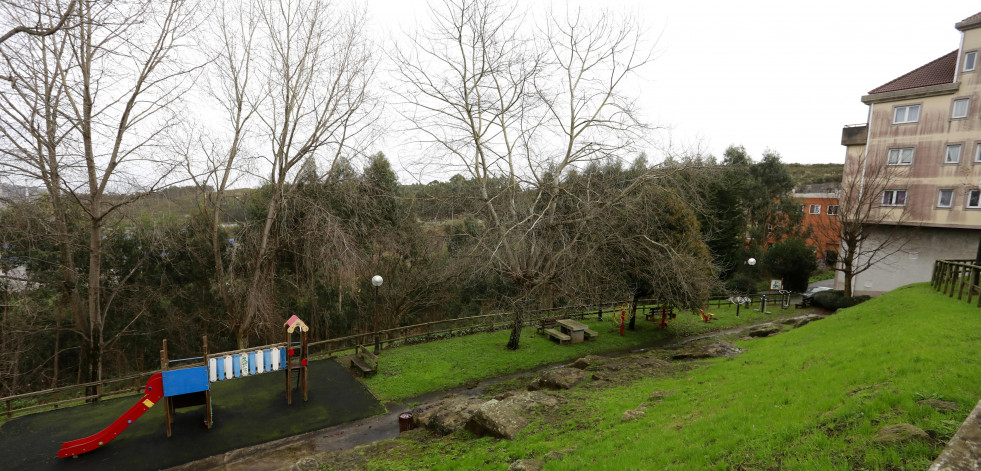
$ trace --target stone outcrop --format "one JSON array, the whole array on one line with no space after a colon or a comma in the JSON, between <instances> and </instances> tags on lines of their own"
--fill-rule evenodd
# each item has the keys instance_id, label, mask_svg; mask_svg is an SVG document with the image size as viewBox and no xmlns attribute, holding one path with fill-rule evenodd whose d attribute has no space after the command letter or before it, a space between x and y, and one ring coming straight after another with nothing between
<instances>
[{"instance_id":1,"label":"stone outcrop","mask_svg":"<svg viewBox=\"0 0 981 471\"><path fill-rule=\"evenodd\" d=\"M555 407L558 403L557 399L542 392L532 391L513 395L502 400L492 399L479 406L466 424L466 429L477 435L488 435L500 438L512 439L528 425L529 421L522 414L538 407Z\"/></svg>"},{"instance_id":2,"label":"stone outcrop","mask_svg":"<svg viewBox=\"0 0 981 471\"><path fill-rule=\"evenodd\" d=\"M536 391L540 389L551 389L555 390L564 389L570 389L591 377L592 375L578 368L558 368L547 372L532 382L527 388L531 391Z\"/></svg>"},{"instance_id":3,"label":"stone outcrop","mask_svg":"<svg viewBox=\"0 0 981 471\"><path fill-rule=\"evenodd\" d=\"M749 329L747 333L751 337L767 337L775 334L781 331L780 327L775 324L771 323L766 323Z\"/></svg>"},{"instance_id":4,"label":"stone outcrop","mask_svg":"<svg viewBox=\"0 0 981 471\"><path fill-rule=\"evenodd\" d=\"M545 466L545 462L541 460L531 459L522 459L514 462L508 467L508 471L536 471L540 470Z\"/></svg>"},{"instance_id":5,"label":"stone outcrop","mask_svg":"<svg viewBox=\"0 0 981 471\"><path fill-rule=\"evenodd\" d=\"M726 357L733 356L743 351L730 342L724 341L702 346L685 348L670 358L677 360L698 359L720 357Z\"/></svg>"},{"instance_id":6,"label":"stone outcrop","mask_svg":"<svg viewBox=\"0 0 981 471\"><path fill-rule=\"evenodd\" d=\"M413 414L416 424L439 434L449 434L462 427L469 421L477 410L485 401L470 397L452 397L436 403L423 409L419 408L413 410Z\"/></svg>"},{"instance_id":7,"label":"stone outcrop","mask_svg":"<svg viewBox=\"0 0 981 471\"><path fill-rule=\"evenodd\" d=\"M873 440L874 442L885 445L893 444L911 441L930 441L929 435L924 431L918 427L906 423L884 426L877 433Z\"/></svg>"}]
</instances>

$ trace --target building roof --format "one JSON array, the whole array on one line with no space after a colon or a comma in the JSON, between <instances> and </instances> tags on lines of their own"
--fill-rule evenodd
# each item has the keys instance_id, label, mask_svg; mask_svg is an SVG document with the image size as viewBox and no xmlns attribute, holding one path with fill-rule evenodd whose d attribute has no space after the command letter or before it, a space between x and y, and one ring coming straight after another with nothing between
<instances>
[{"instance_id":1,"label":"building roof","mask_svg":"<svg viewBox=\"0 0 981 471\"><path fill-rule=\"evenodd\" d=\"M955 24L956 28L961 31L974 28L981 26L981 11Z\"/></svg>"},{"instance_id":2,"label":"building roof","mask_svg":"<svg viewBox=\"0 0 981 471\"><path fill-rule=\"evenodd\" d=\"M958 49L947 54L885 84L870 91L869 94L875 94L944 84L953 83L958 55Z\"/></svg>"}]
</instances>

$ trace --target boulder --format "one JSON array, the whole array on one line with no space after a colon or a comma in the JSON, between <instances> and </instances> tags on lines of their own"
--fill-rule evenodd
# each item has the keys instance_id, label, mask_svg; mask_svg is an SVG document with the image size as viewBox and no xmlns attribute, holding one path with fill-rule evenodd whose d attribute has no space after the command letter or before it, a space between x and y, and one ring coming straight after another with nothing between
<instances>
[{"instance_id":1,"label":"boulder","mask_svg":"<svg viewBox=\"0 0 981 471\"><path fill-rule=\"evenodd\" d=\"M911 441L930 441L930 436L923 430L918 427L906 423L884 426L877 433L873 440L876 443L887 445Z\"/></svg>"},{"instance_id":2,"label":"boulder","mask_svg":"<svg viewBox=\"0 0 981 471\"><path fill-rule=\"evenodd\" d=\"M476 411L484 402L480 399L468 397L452 397L425 408L417 408L412 411L416 424L427 428L433 432L445 435L451 433L465 425L471 418Z\"/></svg>"},{"instance_id":3,"label":"boulder","mask_svg":"<svg viewBox=\"0 0 981 471\"><path fill-rule=\"evenodd\" d=\"M297 471L307 471L318 470L320 463L316 459L307 457L309 458L304 458L295 463L291 469Z\"/></svg>"},{"instance_id":4,"label":"boulder","mask_svg":"<svg viewBox=\"0 0 981 471\"><path fill-rule=\"evenodd\" d=\"M922 399L916 403L922 406L930 407L938 411L944 412L949 411L956 411L960 408L958 404L954 402L946 401L931 398L929 399Z\"/></svg>"},{"instance_id":5,"label":"boulder","mask_svg":"<svg viewBox=\"0 0 981 471\"><path fill-rule=\"evenodd\" d=\"M644 411L632 409L625 411L622 415L621 420L625 422L628 421L636 420L647 415Z\"/></svg>"},{"instance_id":6,"label":"boulder","mask_svg":"<svg viewBox=\"0 0 981 471\"><path fill-rule=\"evenodd\" d=\"M588 356L580 358L571 364L571 367L581 369L585 369L594 364L604 359L605 358L600 356L594 355L588 355Z\"/></svg>"},{"instance_id":7,"label":"boulder","mask_svg":"<svg viewBox=\"0 0 981 471\"><path fill-rule=\"evenodd\" d=\"M729 342L725 341L698 347L691 347L683 350L679 353L672 356L671 358L676 360L709 358L733 356L743 351Z\"/></svg>"},{"instance_id":8,"label":"boulder","mask_svg":"<svg viewBox=\"0 0 981 471\"><path fill-rule=\"evenodd\" d=\"M540 389L569 389L590 378L590 374L578 368L560 368L548 371L539 378L533 381L528 388L531 391L536 391Z\"/></svg>"},{"instance_id":9,"label":"boulder","mask_svg":"<svg viewBox=\"0 0 981 471\"><path fill-rule=\"evenodd\" d=\"M520 415L538 407L554 407L559 404L557 399L545 393L534 391L518 393L502 400L491 400L484 403L477 408L466 424L466 429L478 435L489 435L501 438L512 439L530 422Z\"/></svg>"},{"instance_id":10,"label":"boulder","mask_svg":"<svg viewBox=\"0 0 981 471\"><path fill-rule=\"evenodd\" d=\"M747 334L751 337L767 337L780 332L780 327L772 323L767 323L749 329Z\"/></svg>"},{"instance_id":11,"label":"boulder","mask_svg":"<svg viewBox=\"0 0 981 471\"><path fill-rule=\"evenodd\" d=\"M652 392L647 401L650 402L655 402L660 401L669 396L673 395L673 391L654 390L656 391Z\"/></svg>"},{"instance_id":12,"label":"boulder","mask_svg":"<svg viewBox=\"0 0 981 471\"><path fill-rule=\"evenodd\" d=\"M537 471L543 468L545 464L545 462L541 460L531 459L522 459L516 461L509 466L508 471Z\"/></svg>"},{"instance_id":13,"label":"boulder","mask_svg":"<svg viewBox=\"0 0 981 471\"><path fill-rule=\"evenodd\" d=\"M479 436L488 435L499 438L512 439L528 425L529 421L523 417L514 409L508 406L506 401L490 400L479 407L466 425L466 429Z\"/></svg>"}]
</instances>

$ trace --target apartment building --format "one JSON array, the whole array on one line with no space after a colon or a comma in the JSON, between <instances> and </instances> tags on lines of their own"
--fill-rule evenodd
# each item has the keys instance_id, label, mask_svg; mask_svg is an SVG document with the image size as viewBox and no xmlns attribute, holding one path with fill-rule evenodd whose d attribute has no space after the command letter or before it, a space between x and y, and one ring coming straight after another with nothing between
<instances>
[{"instance_id":1,"label":"apartment building","mask_svg":"<svg viewBox=\"0 0 981 471\"><path fill-rule=\"evenodd\" d=\"M891 177L885 188L874 187L879 211L888 211L891 216L880 228L885 231L885 224L901 227L908 236L906 246L852 280L855 294L879 294L909 283L929 280L935 259L974 259L978 252L981 235L981 69L981 12L954 24L961 33L961 40L958 48L871 91L860 99L869 107L868 121L861 125L845 126L842 135L842 145L846 146L845 181L884 171ZM835 283L838 290L844 287L844 277L839 273Z\"/></svg>"},{"instance_id":2,"label":"apartment building","mask_svg":"<svg viewBox=\"0 0 981 471\"><path fill-rule=\"evenodd\" d=\"M840 241L833 229L834 225L833 220L837 215L839 210L838 183L808 184L792 195L801 202L801 210L804 216L802 222L803 227L812 229L806 243L815 248L816 257L823 263L833 262L837 257Z\"/></svg>"}]
</instances>

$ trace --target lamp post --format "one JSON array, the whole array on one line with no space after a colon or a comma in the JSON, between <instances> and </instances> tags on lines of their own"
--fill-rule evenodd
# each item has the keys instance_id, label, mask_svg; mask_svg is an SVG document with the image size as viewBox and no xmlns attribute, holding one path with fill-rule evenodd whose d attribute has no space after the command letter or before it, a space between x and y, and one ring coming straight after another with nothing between
<instances>
[{"instance_id":1,"label":"lamp post","mask_svg":"<svg viewBox=\"0 0 981 471\"><path fill-rule=\"evenodd\" d=\"M755 258L751 257L746 262L750 267L754 267L756 265L757 261ZM747 300L747 307L749 307L749 305L748 305L751 301L751 294L748 293L746 298ZM751 277L754 281L755 283L755 278Z\"/></svg>"},{"instance_id":2,"label":"lamp post","mask_svg":"<svg viewBox=\"0 0 981 471\"><path fill-rule=\"evenodd\" d=\"M380 354L380 346L378 328L377 305L378 307L378 294L379 288L383 283L383 278L379 275L372 276L371 282L375 289L375 293L373 313L374 335L374 354Z\"/></svg>"}]
</instances>

